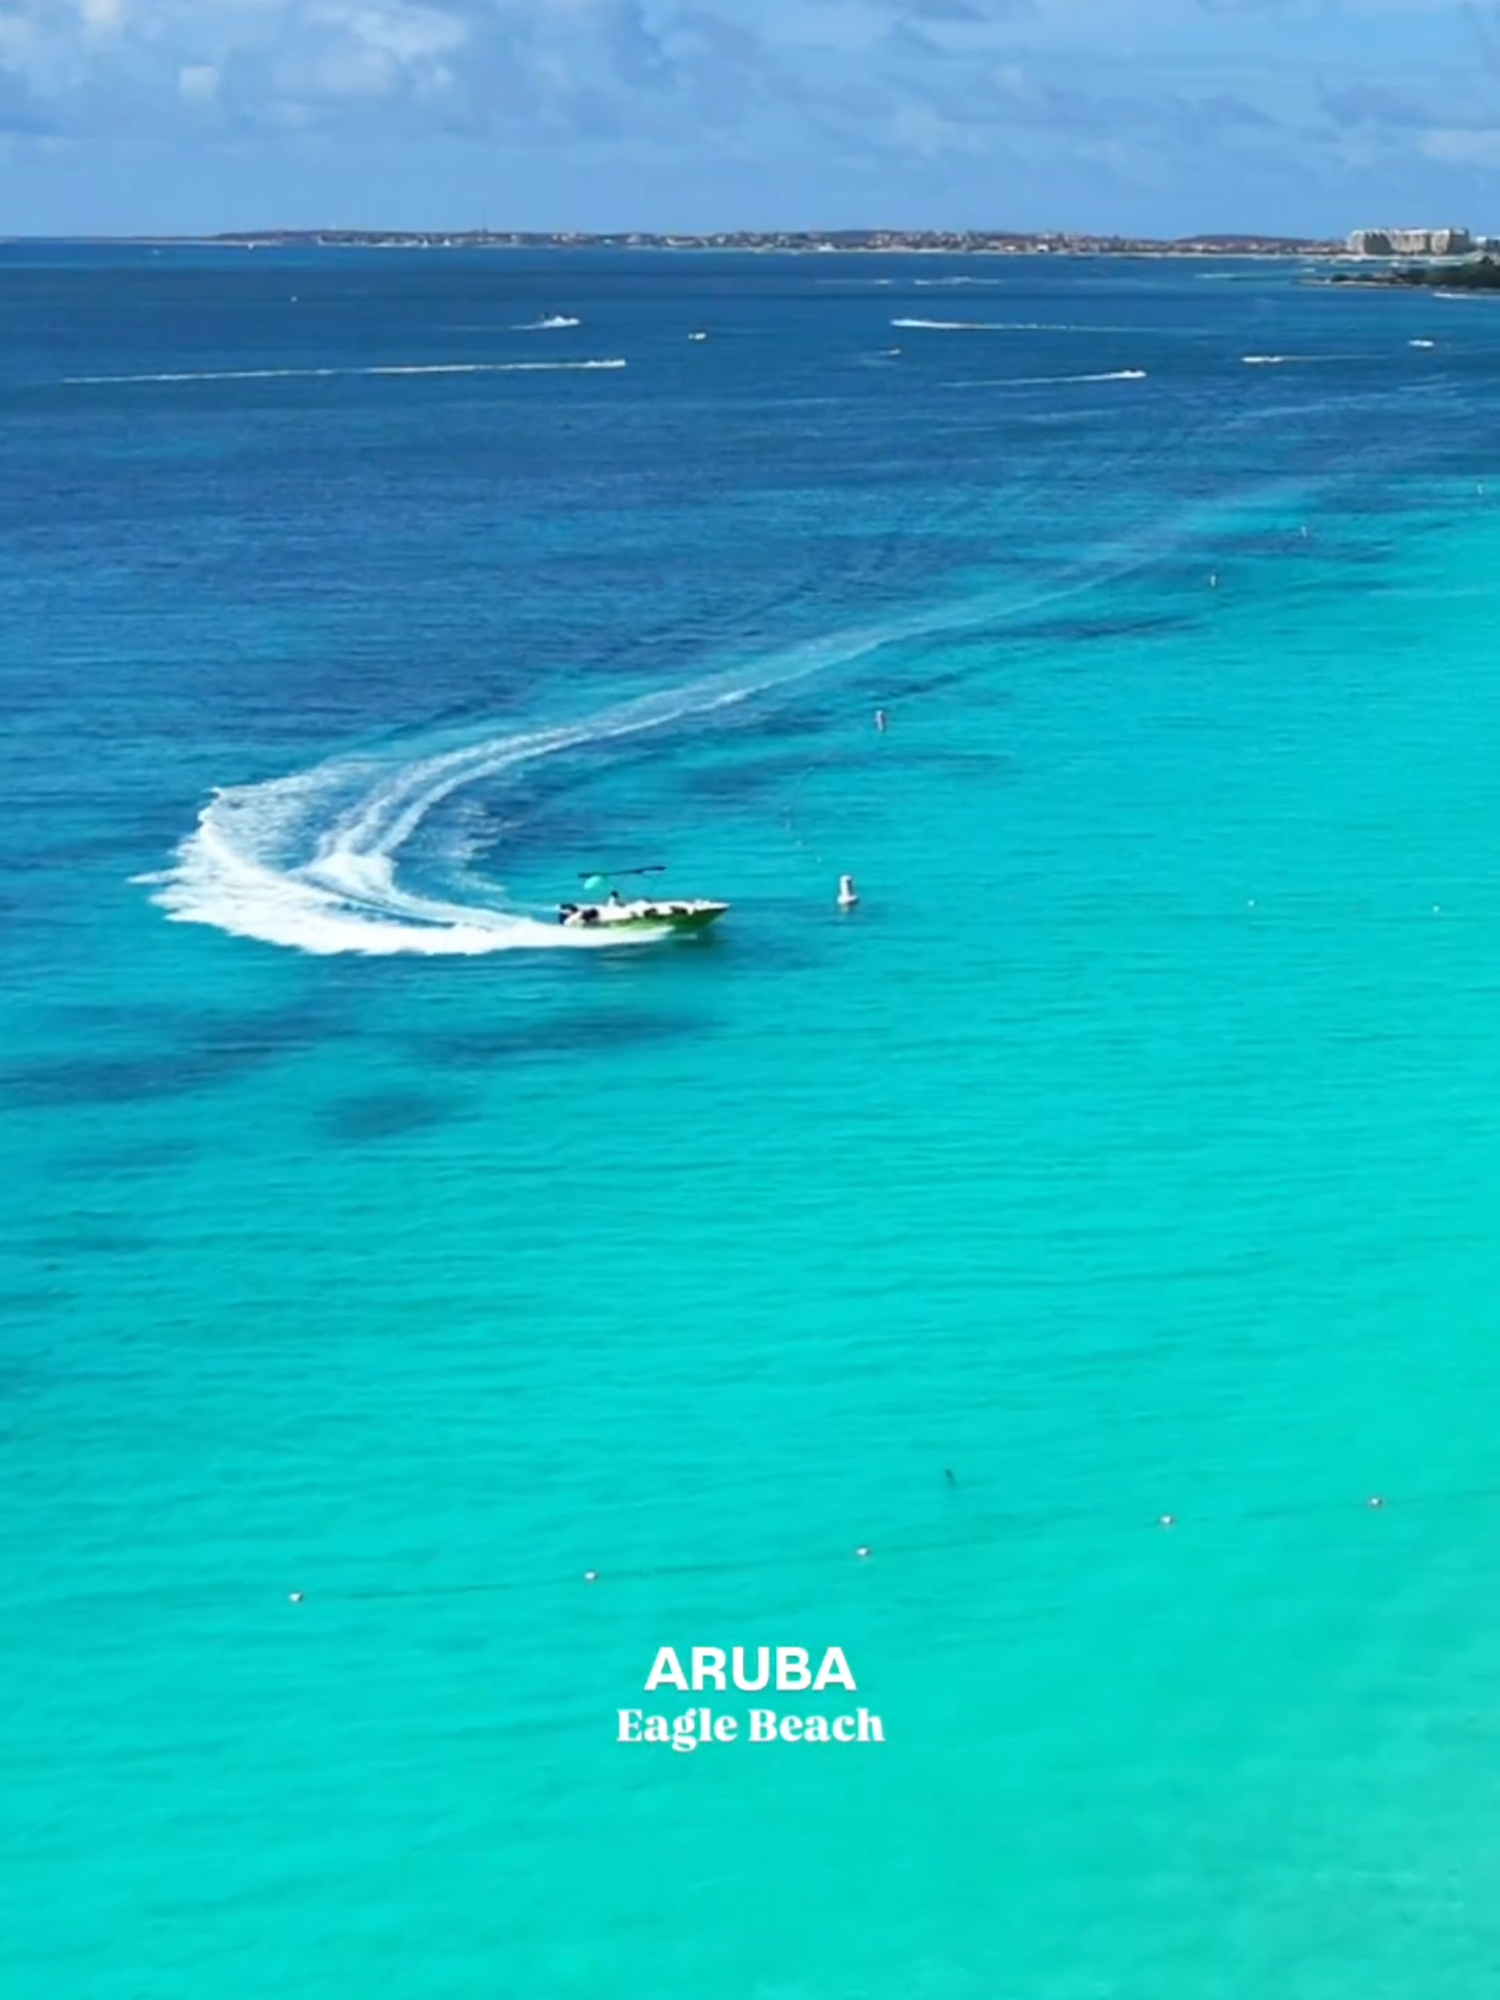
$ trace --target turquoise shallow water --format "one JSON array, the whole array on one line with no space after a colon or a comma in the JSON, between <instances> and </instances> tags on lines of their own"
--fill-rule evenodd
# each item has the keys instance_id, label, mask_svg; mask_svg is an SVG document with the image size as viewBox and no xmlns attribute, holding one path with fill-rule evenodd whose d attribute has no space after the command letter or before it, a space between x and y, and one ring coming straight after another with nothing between
<instances>
[{"instance_id":1,"label":"turquoise shallow water","mask_svg":"<svg viewBox=\"0 0 1500 2000\"><path fill-rule=\"evenodd\" d=\"M1472 1996L1494 1963L1496 1392L1500 899L1493 811L1496 336L1484 303L1334 294L1273 268L859 260L249 258L6 253L0 651L7 688L3 1075L6 1845L0 1917L15 1992L44 1995L986 1996ZM664 1643L842 1645L889 1737L879 1749L627 1749L612 1730ZM579 951L533 923L587 865L654 860L735 909L702 946ZM624 369L502 372L533 360L625 360ZM865 892L850 918L831 899L846 868Z\"/></svg>"}]
</instances>

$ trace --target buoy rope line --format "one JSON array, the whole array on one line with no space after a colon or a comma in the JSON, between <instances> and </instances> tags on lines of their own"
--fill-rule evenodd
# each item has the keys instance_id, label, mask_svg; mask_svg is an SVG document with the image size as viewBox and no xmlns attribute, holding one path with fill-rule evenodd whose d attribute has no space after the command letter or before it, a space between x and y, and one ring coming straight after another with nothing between
<instances>
[{"instance_id":1,"label":"buoy rope line","mask_svg":"<svg viewBox=\"0 0 1500 2000\"><path fill-rule=\"evenodd\" d=\"M1132 1532L1171 1532L1191 1539L1195 1530L1221 1529L1267 1522L1341 1518L1500 1501L1500 1486L1397 1495L1369 1494L1359 1500L1269 1504L1236 1512L1168 1513L1118 1523L1094 1511L1064 1508L1042 1513L994 1515L958 1531L813 1554L750 1555L685 1562L590 1568L572 1574L572 1582L587 1586L636 1584L659 1579L704 1577L763 1572L799 1564L859 1563L932 1555L995 1544L1010 1536L1030 1538L1050 1527L1091 1525L1097 1528L1121 1527ZM325 1590L288 1592L290 1604L449 1598L554 1589L568 1577L513 1576L448 1583L334 1585Z\"/></svg>"}]
</instances>

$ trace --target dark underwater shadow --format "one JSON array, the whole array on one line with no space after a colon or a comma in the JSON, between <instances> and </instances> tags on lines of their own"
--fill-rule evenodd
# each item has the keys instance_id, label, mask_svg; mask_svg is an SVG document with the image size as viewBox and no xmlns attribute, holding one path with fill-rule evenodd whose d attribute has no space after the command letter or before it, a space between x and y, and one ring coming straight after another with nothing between
<instances>
[{"instance_id":1,"label":"dark underwater shadow","mask_svg":"<svg viewBox=\"0 0 1500 2000\"><path fill-rule=\"evenodd\" d=\"M167 1173L190 1165L203 1155L204 1147L191 1139L163 1139L107 1145L93 1150L76 1149L51 1161L51 1170L66 1178L84 1177L125 1178L160 1172Z\"/></svg>"},{"instance_id":2,"label":"dark underwater shadow","mask_svg":"<svg viewBox=\"0 0 1500 2000\"><path fill-rule=\"evenodd\" d=\"M0 1101L15 1108L72 1110L85 1107L102 1108L191 1095L230 1081L256 1066L239 1057L213 1056L200 1051L177 1051L155 1055L96 1057L67 1056L38 1060L0 1072Z\"/></svg>"},{"instance_id":3,"label":"dark underwater shadow","mask_svg":"<svg viewBox=\"0 0 1500 2000\"><path fill-rule=\"evenodd\" d=\"M61 1286L18 1286L0 1290L0 1314L10 1325L46 1319L74 1304L75 1293ZM0 1375L7 1371L20 1371L29 1366L11 1357L0 1358Z\"/></svg>"},{"instance_id":4,"label":"dark underwater shadow","mask_svg":"<svg viewBox=\"0 0 1500 2000\"><path fill-rule=\"evenodd\" d=\"M79 1258L109 1258L141 1255L159 1251L164 1247L160 1238L126 1228L118 1228L110 1220L90 1221L82 1218L77 1224L53 1228L45 1234L32 1239L22 1246L28 1254L50 1267Z\"/></svg>"},{"instance_id":5,"label":"dark underwater shadow","mask_svg":"<svg viewBox=\"0 0 1500 2000\"><path fill-rule=\"evenodd\" d=\"M482 1068L534 1061L570 1061L574 1058L677 1044L697 1037L717 1024L708 1016L659 1011L630 1013L598 1008L547 1019L522 1020L419 1034L403 1038L403 1045L419 1058L445 1068Z\"/></svg>"},{"instance_id":6,"label":"dark underwater shadow","mask_svg":"<svg viewBox=\"0 0 1500 2000\"><path fill-rule=\"evenodd\" d=\"M450 1096L413 1088L391 1088L326 1102L315 1115L319 1136L334 1144L352 1147L383 1143L464 1122L474 1115L471 1107Z\"/></svg>"},{"instance_id":7,"label":"dark underwater shadow","mask_svg":"<svg viewBox=\"0 0 1500 2000\"><path fill-rule=\"evenodd\" d=\"M99 1108L185 1097L230 1084L307 1048L347 1038L356 1032L346 1015L317 998L308 1004L235 1015L165 1006L143 1012L135 1003L91 1003L64 1016L95 1033L116 1029L136 1040L146 1025L164 1045L117 1054L66 1054L38 1058L0 1070L0 1105L29 1110Z\"/></svg>"}]
</instances>

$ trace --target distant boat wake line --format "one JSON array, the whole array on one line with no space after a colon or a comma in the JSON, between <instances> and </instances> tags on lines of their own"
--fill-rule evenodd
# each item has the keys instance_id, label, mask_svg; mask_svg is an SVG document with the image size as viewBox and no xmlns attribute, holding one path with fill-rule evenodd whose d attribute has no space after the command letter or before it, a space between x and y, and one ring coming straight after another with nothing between
<instances>
[{"instance_id":1,"label":"distant boat wake line","mask_svg":"<svg viewBox=\"0 0 1500 2000\"><path fill-rule=\"evenodd\" d=\"M970 390L978 388L1018 388L1065 385L1075 383L1090 383L1147 380L1147 370L1134 368L1124 368L1115 370L1039 377L1009 377L991 378L981 381L968 381L946 385L955 390Z\"/></svg>"},{"instance_id":2,"label":"distant boat wake line","mask_svg":"<svg viewBox=\"0 0 1500 2000\"><path fill-rule=\"evenodd\" d=\"M352 377L406 377L572 371L621 370L628 365L623 357L591 360L429 363L349 366L290 367L212 371L184 371L64 378L65 386L112 386Z\"/></svg>"},{"instance_id":3,"label":"distant boat wake line","mask_svg":"<svg viewBox=\"0 0 1500 2000\"><path fill-rule=\"evenodd\" d=\"M1350 353L1336 354L1257 354L1245 354L1241 358L1243 365L1254 366L1310 365L1329 363L1362 361L1377 358L1367 354Z\"/></svg>"},{"instance_id":4,"label":"distant boat wake line","mask_svg":"<svg viewBox=\"0 0 1500 2000\"><path fill-rule=\"evenodd\" d=\"M539 331L573 329L581 326L582 322L580 318L564 315L549 315L530 322L522 323L515 328L516 331Z\"/></svg>"},{"instance_id":5,"label":"distant boat wake line","mask_svg":"<svg viewBox=\"0 0 1500 2000\"><path fill-rule=\"evenodd\" d=\"M854 663L892 645L971 629L1094 589L1160 558L1160 535L1020 600L984 597L806 643L750 667L635 700L590 717L538 730L491 736L445 752L339 757L292 776L216 791L165 871L137 878L172 919L315 954L473 956L519 949L589 949L620 942L487 903L447 901L407 886L397 876L401 854L431 814L456 794L559 754L581 751L714 712L759 695Z\"/></svg>"},{"instance_id":6,"label":"distant boat wake line","mask_svg":"<svg viewBox=\"0 0 1500 2000\"><path fill-rule=\"evenodd\" d=\"M891 327L908 330L965 333L1040 332L1088 334L1151 333L1152 328L1084 323L1029 322L1003 322L938 319L923 317L906 316L891 318Z\"/></svg>"}]
</instances>

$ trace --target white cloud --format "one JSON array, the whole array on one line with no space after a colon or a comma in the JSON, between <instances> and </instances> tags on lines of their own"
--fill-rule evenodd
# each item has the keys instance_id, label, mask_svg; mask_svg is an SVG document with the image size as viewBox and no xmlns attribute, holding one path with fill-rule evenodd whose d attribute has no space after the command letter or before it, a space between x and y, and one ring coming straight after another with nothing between
<instances>
[{"instance_id":1,"label":"white cloud","mask_svg":"<svg viewBox=\"0 0 1500 2000\"><path fill-rule=\"evenodd\" d=\"M970 211L991 197L974 162L1087 169L1077 184L1087 190L1098 169L1196 192L1200 165L1223 153L1227 211L1248 217L1256 196L1237 190L1245 162L1225 135L1244 126L1214 110L1231 92L1260 110L1283 135L1262 180L1283 212L1311 202L1286 193L1293 180L1350 179L1352 160L1400 161L1440 185L1477 168L1500 170L1500 136L1464 107L1483 87L1477 25L1494 18L1500 50L1500 0L1338 0L512 0L0 0L0 89L36 127L111 159L109 132L155 128L210 156L215 103L231 106L239 145L259 125L272 152L278 127L399 148L436 135L445 145L527 149L538 137L609 160L649 148L680 170L684 189L710 186L722 160L828 159L852 170L885 163L931 179L950 172ZM1412 112L1394 101L1410 75L1437 80ZM1450 8L1450 53L1440 59L1430 30L1441 5ZM1463 54L1479 80L1467 95L1450 82ZM1323 24L1312 51L1284 30ZM1347 24L1360 11L1372 17L1359 35Z\"/></svg>"},{"instance_id":2,"label":"white cloud","mask_svg":"<svg viewBox=\"0 0 1500 2000\"><path fill-rule=\"evenodd\" d=\"M201 104L211 103L218 98L221 81L219 69L210 64L191 64L181 67L178 76L178 93L187 102Z\"/></svg>"},{"instance_id":3,"label":"white cloud","mask_svg":"<svg viewBox=\"0 0 1500 2000\"><path fill-rule=\"evenodd\" d=\"M931 160L948 153L971 154L983 149L979 135L945 121L933 106L918 101L898 105L891 122L892 135L900 152Z\"/></svg>"},{"instance_id":4,"label":"white cloud","mask_svg":"<svg viewBox=\"0 0 1500 2000\"><path fill-rule=\"evenodd\" d=\"M433 7L396 5L381 8L335 4L333 0L324 0L307 11L311 24L344 33L355 42L388 55L401 64L411 64L459 49L469 38L468 24L452 14Z\"/></svg>"},{"instance_id":5,"label":"white cloud","mask_svg":"<svg viewBox=\"0 0 1500 2000\"><path fill-rule=\"evenodd\" d=\"M96 35L110 35L123 28L127 17L127 0L77 0L80 15L86 32Z\"/></svg>"},{"instance_id":6,"label":"white cloud","mask_svg":"<svg viewBox=\"0 0 1500 2000\"><path fill-rule=\"evenodd\" d=\"M275 86L283 96L313 101L390 98L408 87L418 96L431 97L453 73L441 59L455 54L469 40L469 24L454 14L435 6L402 4L362 5L356 0L318 0L298 12L297 30L272 67Z\"/></svg>"},{"instance_id":7,"label":"white cloud","mask_svg":"<svg viewBox=\"0 0 1500 2000\"><path fill-rule=\"evenodd\" d=\"M1490 169L1500 169L1500 130L1437 129L1423 133L1419 148L1427 158L1450 164L1470 165Z\"/></svg>"}]
</instances>

